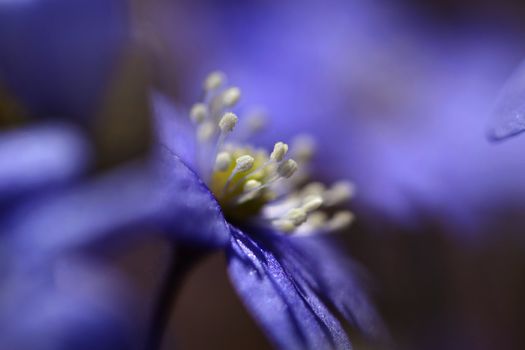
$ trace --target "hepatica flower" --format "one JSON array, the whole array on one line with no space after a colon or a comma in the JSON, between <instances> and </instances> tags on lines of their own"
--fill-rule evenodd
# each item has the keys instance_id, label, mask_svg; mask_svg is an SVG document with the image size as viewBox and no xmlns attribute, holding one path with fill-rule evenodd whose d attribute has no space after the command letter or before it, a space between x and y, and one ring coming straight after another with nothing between
<instances>
[{"instance_id":1,"label":"hepatica flower","mask_svg":"<svg viewBox=\"0 0 525 350\"><path fill-rule=\"evenodd\" d=\"M159 125L160 143L197 175L196 180L204 184L220 207L223 216L208 220L226 220L231 234L226 250L230 278L246 306L274 344L279 348L294 349L343 349L351 347L344 328L334 313L338 314L369 337L378 337L383 332L380 320L359 286L355 267L351 261L337 250L325 239L328 234L345 228L354 220L351 212L340 208L352 196L353 188L349 182L343 181L327 186L317 182L308 182L308 162L314 152L314 142L305 136L297 138L291 145L278 141L270 152L250 145L248 141L251 135L263 126L264 118L257 114L247 115L244 120L230 111L237 103L241 94L237 87L228 86L223 72L213 72L204 80L204 100L192 106L189 118L183 120L177 119L175 108L161 95L155 95L154 100Z\"/></svg>"}]
</instances>

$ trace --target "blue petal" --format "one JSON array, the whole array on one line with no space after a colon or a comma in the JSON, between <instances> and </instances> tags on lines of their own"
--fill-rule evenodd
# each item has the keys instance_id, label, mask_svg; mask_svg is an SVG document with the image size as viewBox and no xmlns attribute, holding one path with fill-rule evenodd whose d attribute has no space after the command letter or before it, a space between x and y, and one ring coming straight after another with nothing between
<instances>
[{"instance_id":1,"label":"blue petal","mask_svg":"<svg viewBox=\"0 0 525 350\"><path fill-rule=\"evenodd\" d=\"M79 133L75 130L64 125L44 125L14 131L0 133L0 202L11 200L16 196L48 186L63 182L77 175L85 168L89 152L86 144Z\"/></svg>"},{"instance_id":2,"label":"blue petal","mask_svg":"<svg viewBox=\"0 0 525 350\"><path fill-rule=\"evenodd\" d=\"M169 232L170 238L174 240L211 247L224 246L229 242L229 230L217 203L199 178L175 156L162 149L152 165L134 164L77 187L41 198L16 211L5 226L7 236L18 242L18 247L23 251L36 252L47 254L108 238L115 238L118 234L143 231L154 232Z\"/></svg>"},{"instance_id":3,"label":"blue petal","mask_svg":"<svg viewBox=\"0 0 525 350\"><path fill-rule=\"evenodd\" d=\"M193 126L190 122L189 116L179 109L170 101L168 97L158 92L152 93L152 101L156 126L157 142L170 150L183 160L188 166L195 170L196 168L196 145L195 130Z\"/></svg>"},{"instance_id":4,"label":"blue petal","mask_svg":"<svg viewBox=\"0 0 525 350\"><path fill-rule=\"evenodd\" d=\"M345 319L361 331L366 336L377 341L387 342L389 338L384 324L364 292L359 278L362 274L354 263L337 249L324 237L309 236L305 237L295 237L281 236L277 234L269 240L272 250L287 270L295 276L301 276L302 280L307 284L332 307L338 310Z\"/></svg>"},{"instance_id":5,"label":"blue petal","mask_svg":"<svg viewBox=\"0 0 525 350\"><path fill-rule=\"evenodd\" d=\"M231 280L245 303L275 345L283 349L350 349L351 345L341 325L314 293L309 286L296 280L294 275L290 274L270 251L258 244L239 230L232 228L232 235L231 246L228 252L228 268Z\"/></svg>"},{"instance_id":6,"label":"blue petal","mask_svg":"<svg viewBox=\"0 0 525 350\"><path fill-rule=\"evenodd\" d=\"M491 119L491 123L488 136L494 140L500 140L522 133L525 129L525 61L520 65L506 83L492 112Z\"/></svg>"}]
</instances>

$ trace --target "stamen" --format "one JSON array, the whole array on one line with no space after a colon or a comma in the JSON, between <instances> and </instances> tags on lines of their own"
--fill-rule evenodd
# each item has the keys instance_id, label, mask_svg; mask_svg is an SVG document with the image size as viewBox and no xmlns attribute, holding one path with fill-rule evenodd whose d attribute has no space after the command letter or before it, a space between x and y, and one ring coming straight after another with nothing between
<instances>
[{"instance_id":1,"label":"stamen","mask_svg":"<svg viewBox=\"0 0 525 350\"><path fill-rule=\"evenodd\" d=\"M252 156L248 155L244 155L239 157L236 159L236 166L233 171L232 174L233 175L237 173L246 171L250 170L253 166L254 162L254 158Z\"/></svg>"},{"instance_id":2,"label":"stamen","mask_svg":"<svg viewBox=\"0 0 525 350\"><path fill-rule=\"evenodd\" d=\"M244 155L237 158L235 167L228 178L223 188L222 193L224 195L228 189L233 178L239 173L244 172L249 170L253 167L254 161L255 161L253 157L249 155Z\"/></svg>"},{"instance_id":3,"label":"stamen","mask_svg":"<svg viewBox=\"0 0 525 350\"><path fill-rule=\"evenodd\" d=\"M326 189L325 185L319 182L311 182L306 185L302 188L301 193L306 196L309 195L318 195L322 196Z\"/></svg>"},{"instance_id":4,"label":"stamen","mask_svg":"<svg viewBox=\"0 0 525 350\"><path fill-rule=\"evenodd\" d=\"M241 92L239 88L235 87L230 87L223 92L222 99L223 106L229 108L233 107L239 100L241 95Z\"/></svg>"},{"instance_id":5,"label":"stamen","mask_svg":"<svg viewBox=\"0 0 525 350\"><path fill-rule=\"evenodd\" d=\"M253 113L246 118L246 122L237 132L236 143L226 144L225 140L238 124L239 118L228 110L237 104L241 96L240 88L228 86L223 72L215 71L208 75L203 84L204 92L202 101L193 105L190 111L190 118L195 126L199 147L198 159L200 172L228 216L242 220L245 216L260 215L259 219L285 233L293 232L299 235L338 231L350 225L354 218L353 214L346 210L337 212L330 218L322 208L327 207L338 206L352 197L355 191L353 184L346 181L337 182L329 188L317 181L305 185L309 172L309 163L315 152L315 142L311 137L303 135L294 139L291 147L283 142L276 142L270 154L238 142L263 128L266 123L263 113ZM277 184L280 179L291 179Z\"/></svg>"},{"instance_id":6,"label":"stamen","mask_svg":"<svg viewBox=\"0 0 525 350\"><path fill-rule=\"evenodd\" d=\"M315 140L311 137L307 135L300 135L295 138L292 144L293 156L301 163L305 163L309 162L312 158L315 152L316 146Z\"/></svg>"},{"instance_id":7,"label":"stamen","mask_svg":"<svg viewBox=\"0 0 525 350\"><path fill-rule=\"evenodd\" d=\"M203 85L204 90L208 92L212 90L215 90L222 86L226 79L226 77L224 73L220 71L214 71L207 76L204 82L204 87Z\"/></svg>"},{"instance_id":8,"label":"stamen","mask_svg":"<svg viewBox=\"0 0 525 350\"><path fill-rule=\"evenodd\" d=\"M287 213L286 218L292 221L296 227L299 226L305 222L306 222L307 218L307 213L301 208L294 208Z\"/></svg>"},{"instance_id":9,"label":"stamen","mask_svg":"<svg viewBox=\"0 0 525 350\"><path fill-rule=\"evenodd\" d=\"M232 161L232 158L229 152L221 152L216 156L215 169L217 171L223 172L225 171L229 168Z\"/></svg>"},{"instance_id":10,"label":"stamen","mask_svg":"<svg viewBox=\"0 0 525 350\"><path fill-rule=\"evenodd\" d=\"M295 230L296 226L292 220L286 219L279 219L281 220L276 220L272 221L272 225L278 230L285 233L289 233Z\"/></svg>"},{"instance_id":11,"label":"stamen","mask_svg":"<svg viewBox=\"0 0 525 350\"><path fill-rule=\"evenodd\" d=\"M236 125L238 121L238 117L233 113L229 112L225 114L224 115L219 122L219 127L222 133L228 133L232 131Z\"/></svg>"},{"instance_id":12,"label":"stamen","mask_svg":"<svg viewBox=\"0 0 525 350\"><path fill-rule=\"evenodd\" d=\"M297 170L298 166L296 162L292 159L288 159L280 164L277 169L277 172L280 177L286 178L290 178Z\"/></svg>"},{"instance_id":13,"label":"stamen","mask_svg":"<svg viewBox=\"0 0 525 350\"><path fill-rule=\"evenodd\" d=\"M244 191L249 192L250 192L256 189L261 186L261 182L253 179L251 179L247 181L244 186Z\"/></svg>"},{"instance_id":14,"label":"stamen","mask_svg":"<svg viewBox=\"0 0 525 350\"><path fill-rule=\"evenodd\" d=\"M278 143L275 143L273 151L270 156L270 159L277 162L281 162L284 158L288 151L288 146L286 143L280 142L276 142Z\"/></svg>"},{"instance_id":15,"label":"stamen","mask_svg":"<svg viewBox=\"0 0 525 350\"><path fill-rule=\"evenodd\" d=\"M301 208L307 213L313 212L314 211L320 207L323 203L323 199L319 196L315 195L311 195L304 198L302 207Z\"/></svg>"},{"instance_id":16,"label":"stamen","mask_svg":"<svg viewBox=\"0 0 525 350\"><path fill-rule=\"evenodd\" d=\"M211 140L211 139L215 133L215 125L214 123L210 121L206 121L198 126L197 133L197 137L198 141L202 144L206 143Z\"/></svg>"},{"instance_id":17,"label":"stamen","mask_svg":"<svg viewBox=\"0 0 525 350\"><path fill-rule=\"evenodd\" d=\"M310 212L308 219L308 225L312 227L312 229L317 229L322 228L325 224L327 220L327 214L321 211L315 211L311 213Z\"/></svg>"},{"instance_id":18,"label":"stamen","mask_svg":"<svg viewBox=\"0 0 525 350\"><path fill-rule=\"evenodd\" d=\"M327 226L328 230L333 232L334 231L338 231L343 229L349 226L354 220L354 214L353 214L349 211L341 211L336 213L335 213L333 217L328 221Z\"/></svg>"},{"instance_id":19,"label":"stamen","mask_svg":"<svg viewBox=\"0 0 525 350\"><path fill-rule=\"evenodd\" d=\"M323 197L325 201L325 206L336 206L348 201L352 197L355 192L355 186L351 182L347 181L339 181L334 184L331 188L324 193Z\"/></svg>"},{"instance_id":20,"label":"stamen","mask_svg":"<svg viewBox=\"0 0 525 350\"><path fill-rule=\"evenodd\" d=\"M199 124L204 121L207 115L207 108L205 104L201 103L198 103L194 104L190 112L190 117L192 121L196 124Z\"/></svg>"}]
</instances>

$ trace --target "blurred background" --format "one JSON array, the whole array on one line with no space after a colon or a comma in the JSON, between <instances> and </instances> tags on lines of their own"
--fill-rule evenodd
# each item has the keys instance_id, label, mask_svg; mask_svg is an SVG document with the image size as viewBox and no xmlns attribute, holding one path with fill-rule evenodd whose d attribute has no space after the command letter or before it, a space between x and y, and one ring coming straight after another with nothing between
<instances>
[{"instance_id":1,"label":"blurred background","mask_svg":"<svg viewBox=\"0 0 525 350\"><path fill-rule=\"evenodd\" d=\"M266 146L299 133L310 133L319 140L314 166L315 178L328 181L347 178L355 182L358 193L352 205L358 222L341 237L352 256L369 271L372 295L399 349L525 349L525 136L491 144L485 136L491 110L505 81L525 57L525 5L519 0L454 1L372 0L251 1L129 0L0 0L0 126L4 134L25 128L58 123L74 129L89 148L80 180L92 179L147 156L152 142L152 119L148 96L151 87L169 94L183 111L199 98L201 81L210 70L221 69L244 93L239 113L261 105L268 111L270 126L254 141ZM218 253L201 262L186 278L175 306L164 345L166 349L267 349L268 343L241 304L228 281L223 256ZM136 296L127 306L137 319L147 320L155 290L163 274L166 243L161 239L133 239L116 249L88 249L119 273ZM371 348L355 335L356 348ZM0 202L2 210L12 205L14 200Z\"/></svg>"}]
</instances>

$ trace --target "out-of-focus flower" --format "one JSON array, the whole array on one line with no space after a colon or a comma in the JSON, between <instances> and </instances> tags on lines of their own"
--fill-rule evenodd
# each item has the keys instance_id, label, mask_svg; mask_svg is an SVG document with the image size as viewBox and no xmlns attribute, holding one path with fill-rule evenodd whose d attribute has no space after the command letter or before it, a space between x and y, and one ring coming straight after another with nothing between
<instances>
[{"instance_id":1,"label":"out-of-focus flower","mask_svg":"<svg viewBox=\"0 0 525 350\"><path fill-rule=\"evenodd\" d=\"M0 86L9 90L29 111L31 116L51 117L88 118L99 112L102 100L129 35L129 4L123 0L82 0L73 2L65 0L0 1Z\"/></svg>"},{"instance_id":2,"label":"out-of-focus flower","mask_svg":"<svg viewBox=\"0 0 525 350\"><path fill-rule=\"evenodd\" d=\"M342 326L331 310L335 309L349 322L367 336L376 340L385 334L379 319L360 286L353 263L325 240L328 233L340 230L350 224L353 217L350 212L337 210L353 193L352 184L340 182L329 188L319 183L308 183L308 164L313 152L312 140L302 137L290 146L278 141L270 154L247 143L250 135L261 127L263 119L257 114L247 116L245 123L230 111L237 103L241 93L238 88L227 86L222 72L213 72L204 81L204 100L192 106L189 118L184 118L163 95L157 94L153 97L160 139L160 145L200 177L194 180L210 193L210 202L220 206L221 216L206 221L228 222L230 241L225 246L228 259L228 269L232 282L248 308L276 346L288 349L349 348L350 343ZM187 220L195 220L194 215L190 215Z\"/></svg>"},{"instance_id":3,"label":"out-of-focus flower","mask_svg":"<svg viewBox=\"0 0 525 350\"><path fill-rule=\"evenodd\" d=\"M0 227L0 347L4 349L28 350L33 349L69 349L73 348L132 349L133 344L128 334L134 334L121 312L124 294L117 286L115 273L111 276L101 269L94 270L94 262L80 264L70 259L66 261L55 256L51 259L39 259L37 264L31 264L40 254L33 249L17 249L10 238L9 233L11 226L15 224L13 216L19 207L28 207L38 198L42 198L76 183L87 167L90 157L89 147L79 131L64 124L50 123L26 127L0 133ZM63 216L48 218L58 225L65 221ZM23 221L27 218L21 215L19 220ZM23 241L25 237L17 237Z\"/></svg>"}]
</instances>

